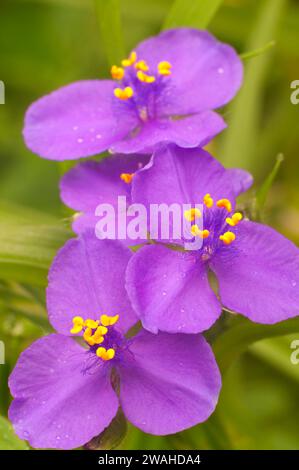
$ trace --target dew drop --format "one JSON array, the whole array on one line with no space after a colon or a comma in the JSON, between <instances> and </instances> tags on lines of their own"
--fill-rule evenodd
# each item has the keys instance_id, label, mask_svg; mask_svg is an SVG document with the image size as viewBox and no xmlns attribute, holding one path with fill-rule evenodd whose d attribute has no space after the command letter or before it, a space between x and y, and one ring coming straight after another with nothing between
<instances>
[{"instance_id":1,"label":"dew drop","mask_svg":"<svg viewBox=\"0 0 299 470\"><path fill-rule=\"evenodd\" d=\"M297 284L298 283L294 280L293 279L291 283L294 288Z\"/></svg>"},{"instance_id":2,"label":"dew drop","mask_svg":"<svg viewBox=\"0 0 299 470\"><path fill-rule=\"evenodd\" d=\"M96 140L97 138L98 140L102 138L101 134L97 134L96 136Z\"/></svg>"},{"instance_id":3,"label":"dew drop","mask_svg":"<svg viewBox=\"0 0 299 470\"><path fill-rule=\"evenodd\" d=\"M224 69L220 67L219 69L218 67L218 72L219 74L223 74L224 73Z\"/></svg>"},{"instance_id":4,"label":"dew drop","mask_svg":"<svg viewBox=\"0 0 299 470\"><path fill-rule=\"evenodd\" d=\"M82 138L78 138L77 141L79 143L83 143L83 139Z\"/></svg>"}]
</instances>

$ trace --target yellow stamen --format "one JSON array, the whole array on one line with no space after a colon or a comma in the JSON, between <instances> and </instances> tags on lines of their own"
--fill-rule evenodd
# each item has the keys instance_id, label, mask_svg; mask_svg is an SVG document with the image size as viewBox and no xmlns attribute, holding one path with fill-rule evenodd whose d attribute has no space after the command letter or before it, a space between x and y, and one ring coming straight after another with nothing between
<instances>
[{"instance_id":1,"label":"yellow stamen","mask_svg":"<svg viewBox=\"0 0 299 470\"><path fill-rule=\"evenodd\" d=\"M211 208L212 207L214 203L213 199L210 195L209 193L208 193L204 196L203 201L207 208Z\"/></svg>"},{"instance_id":2,"label":"yellow stamen","mask_svg":"<svg viewBox=\"0 0 299 470\"><path fill-rule=\"evenodd\" d=\"M238 213L233 214L231 218L226 218L226 223L231 226L233 227L235 226L241 221L243 217L241 213L237 212Z\"/></svg>"},{"instance_id":3,"label":"yellow stamen","mask_svg":"<svg viewBox=\"0 0 299 470\"><path fill-rule=\"evenodd\" d=\"M70 331L71 334L77 334L81 332L83 328L84 324L84 322L83 318L79 316L75 316L72 321L73 321L73 327Z\"/></svg>"},{"instance_id":4,"label":"yellow stamen","mask_svg":"<svg viewBox=\"0 0 299 470\"><path fill-rule=\"evenodd\" d=\"M115 324L118 320L119 319L119 315L112 316L102 315L101 317L101 321L102 325L106 327L107 326L111 326Z\"/></svg>"},{"instance_id":5,"label":"yellow stamen","mask_svg":"<svg viewBox=\"0 0 299 470\"><path fill-rule=\"evenodd\" d=\"M84 323L84 325L88 328L94 329L98 327L99 322L91 319L87 319Z\"/></svg>"},{"instance_id":6,"label":"yellow stamen","mask_svg":"<svg viewBox=\"0 0 299 470\"><path fill-rule=\"evenodd\" d=\"M124 76L124 69L115 65L114 64L111 68L111 75L113 79L118 80L122 80Z\"/></svg>"},{"instance_id":7,"label":"yellow stamen","mask_svg":"<svg viewBox=\"0 0 299 470\"><path fill-rule=\"evenodd\" d=\"M147 61L142 60L138 61L135 65L135 68L138 70L140 70L144 72L146 72L150 69L149 68L146 62Z\"/></svg>"},{"instance_id":8,"label":"yellow stamen","mask_svg":"<svg viewBox=\"0 0 299 470\"><path fill-rule=\"evenodd\" d=\"M190 222L195 220L197 218L201 217L201 211L197 208L192 208L189 210L185 210L184 215L185 219Z\"/></svg>"},{"instance_id":9,"label":"yellow stamen","mask_svg":"<svg viewBox=\"0 0 299 470\"><path fill-rule=\"evenodd\" d=\"M193 236L197 236L203 239L207 238L209 235L210 234L209 230L200 230L198 226L198 225L194 224L196 225L192 225L191 229L191 233Z\"/></svg>"},{"instance_id":10,"label":"yellow stamen","mask_svg":"<svg viewBox=\"0 0 299 470\"><path fill-rule=\"evenodd\" d=\"M92 336L92 330L91 328L87 328L84 332L83 337L86 342L91 346L93 346L95 344L93 339Z\"/></svg>"},{"instance_id":11,"label":"yellow stamen","mask_svg":"<svg viewBox=\"0 0 299 470\"><path fill-rule=\"evenodd\" d=\"M137 76L140 81L144 83L151 83L155 82L155 77L153 76L148 75L143 72L144 71L139 70L137 73Z\"/></svg>"},{"instance_id":12,"label":"yellow stamen","mask_svg":"<svg viewBox=\"0 0 299 470\"><path fill-rule=\"evenodd\" d=\"M122 60L122 62L121 63L123 67L128 67L132 65L136 62L137 58L137 55L135 51L132 51L129 57L129 58Z\"/></svg>"},{"instance_id":13,"label":"yellow stamen","mask_svg":"<svg viewBox=\"0 0 299 470\"><path fill-rule=\"evenodd\" d=\"M113 359L115 355L115 350L112 348L111 348L107 350L103 347L99 347L96 352L97 356L105 361Z\"/></svg>"},{"instance_id":14,"label":"yellow stamen","mask_svg":"<svg viewBox=\"0 0 299 470\"><path fill-rule=\"evenodd\" d=\"M228 231L221 235L220 235L219 239L222 240L225 245L229 245L235 240L236 236L233 232L229 231Z\"/></svg>"},{"instance_id":15,"label":"yellow stamen","mask_svg":"<svg viewBox=\"0 0 299 470\"><path fill-rule=\"evenodd\" d=\"M158 74L166 76L171 75L171 70L172 66L169 62L165 61L163 61L158 64Z\"/></svg>"},{"instance_id":16,"label":"yellow stamen","mask_svg":"<svg viewBox=\"0 0 299 470\"><path fill-rule=\"evenodd\" d=\"M131 87L127 87L123 89L119 88L115 88L114 91L114 96L122 100L127 100L132 97L134 93L132 88Z\"/></svg>"},{"instance_id":17,"label":"yellow stamen","mask_svg":"<svg viewBox=\"0 0 299 470\"><path fill-rule=\"evenodd\" d=\"M221 208L225 208L228 212L230 212L232 211L232 207L231 203L228 199L224 198L225 199L221 199L217 201L217 207Z\"/></svg>"},{"instance_id":18,"label":"yellow stamen","mask_svg":"<svg viewBox=\"0 0 299 470\"><path fill-rule=\"evenodd\" d=\"M123 173L120 175L120 179L126 183L126 184L130 184L132 181L134 174L135 173Z\"/></svg>"}]
</instances>

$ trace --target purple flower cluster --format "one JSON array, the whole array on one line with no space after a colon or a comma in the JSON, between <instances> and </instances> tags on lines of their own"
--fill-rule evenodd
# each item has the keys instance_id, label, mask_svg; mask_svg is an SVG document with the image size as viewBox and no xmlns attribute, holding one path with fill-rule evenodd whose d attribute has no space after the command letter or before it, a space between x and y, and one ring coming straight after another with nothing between
<instances>
[{"instance_id":1,"label":"purple flower cluster","mask_svg":"<svg viewBox=\"0 0 299 470\"><path fill-rule=\"evenodd\" d=\"M37 101L27 111L24 134L28 147L44 158L63 160L91 156L108 149L116 154L100 162L90 161L79 164L63 177L60 188L63 202L79 213L72 226L78 237L67 242L57 255L50 270L47 292L47 305L50 323L57 332L38 340L23 352L9 380L13 400L9 414L17 434L35 447L69 449L83 445L106 428L121 408L129 421L145 432L160 435L176 433L206 420L215 409L221 386L220 374L211 348L202 335L219 318L223 306L256 322L271 324L299 314L299 250L289 241L269 227L249 221L236 208L236 197L252 185L252 176L240 169L227 170L201 147L226 127L223 119L212 110L225 104L235 95L242 82L242 65L234 50L205 32L191 29L178 29L165 32L140 44L121 64L111 67L112 80L79 82L65 87ZM182 217L188 222L191 239L201 241L197 249L188 252L184 247L184 236L166 239L160 234L155 242L141 240L143 246L134 253L122 242L115 240L100 240L95 236L96 208L102 202L116 207L119 196L126 196L128 204L142 204L148 211L152 204L190 204ZM209 285L209 271L217 277L219 287L217 296ZM158 224L147 229L149 239L153 230L159 234L161 228Z\"/></svg>"}]
</instances>

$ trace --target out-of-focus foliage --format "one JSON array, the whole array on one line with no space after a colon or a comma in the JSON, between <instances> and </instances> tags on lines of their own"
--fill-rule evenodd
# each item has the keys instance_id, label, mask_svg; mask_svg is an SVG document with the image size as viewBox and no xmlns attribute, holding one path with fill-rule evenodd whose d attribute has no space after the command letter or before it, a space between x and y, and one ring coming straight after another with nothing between
<instances>
[{"instance_id":1,"label":"out-of-focus foliage","mask_svg":"<svg viewBox=\"0 0 299 470\"><path fill-rule=\"evenodd\" d=\"M285 158L271 188L267 188L267 199L263 218L295 242L299 244L299 107L290 103L290 83L299 77L299 3L294 0L229 0L217 1L195 0L188 2L164 0L0 0L0 80L4 81L6 89L6 105L0 105L0 338L5 344L5 365L0 365L0 434L7 436L5 442L0 440L0 448L14 446L25 448L13 435L5 420L10 399L7 386L7 378L22 350L35 339L50 330L45 311L44 289L48 267L56 251L70 235L70 214L59 202L58 181L66 166L40 159L25 148L22 138L22 124L26 108L35 99L69 82L87 78L108 77L110 63L131 50L138 41L159 31L166 25L204 25L211 18L209 29L222 40L231 43L242 53L261 48L275 39L275 46L259 55L247 60L244 87L238 98L222 112L231 125L210 147L213 153L227 163L251 168L259 188L273 169L277 155L282 153ZM250 346L225 374L223 388L217 412L205 423L175 436L155 437L146 435L131 426L120 448L164 449L231 448L299 448L298 411L299 366L291 363L291 341L299 336L288 333L296 331L298 320L287 323L277 332L274 327L246 326L246 321L234 317L232 328L239 328L241 336L235 335L241 344L230 344L229 331L221 347L214 343L220 364L224 367L230 360L229 355L246 348L251 334L256 339L273 336ZM212 9L203 11L204 5Z\"/></svg>"}]
</instances>

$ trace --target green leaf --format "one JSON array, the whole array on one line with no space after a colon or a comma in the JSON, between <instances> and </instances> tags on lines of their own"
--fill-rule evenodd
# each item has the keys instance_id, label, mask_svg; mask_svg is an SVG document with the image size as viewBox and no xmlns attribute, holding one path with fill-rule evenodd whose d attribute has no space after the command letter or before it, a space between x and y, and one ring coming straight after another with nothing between
<instances>
[{"instance_id":1,"label":"green leaf","mask_svg":"<svg viewBox=\"0 0 299 470\"><path fill-rule=\"evenodd\" d=\"M12 205L9 206L0 204L0 278L5 280L22 282L41 286L45 286L47 281L47 273L51 263L58 249L64 244L66 240L72 236L72 232L64 226L62 222L49 216L45 216L36 211L21 209Z\"/></svg>"},{"instance_id":2,"label":"green leaf","mask_svg":"<svg viewBox=\"0 0 299 470\"><path fill-rule=\"evenodd\" d=\"M272 170L262 185L259 189L256 194L256 200L255 202L256 206L256 210L260 213L263 209L265 205L267 198L269 192L272 186L277 175L281 165L285 157L281 154L279 154L276 159L276 162Z\"/></svg>"},{"instance_id":3,"label":"green leaf","mask_svg":"<svg viewBox=\"0 0 299 470\"><path fill-rule=\"evenodd\" d=\"M221 5L223 0L175 0L172 6L163 26L163 29L167 29L182 26L194 27L202 29L206 28Z\"/></svg>"},{"instance_id":4,"label":"green leaf","mask_svg":"<svg viewBox=\"0 0 299 470\"><path fill-rule=\"evenodd\" d=\"M276 45L276 42L274 41L270 41L265 45L252 51L247 52L240 54L240 57L242 60L246 60L254 58L262 54L263 54Z\"/></svg>"},{"instance_id":5,"label":"green leaf","mask_svg":"<svg viewBox=\"0 0 299 470\"><path fill-rule=\"evenodd\" d=\"M8 420L3 417L0 416L0 449L3 450L29 450L29 448L26 443L18 438L15 434L11 425Z\"/></svg>"},{"instance_id":6,"label":"green leaf","mask_svg":"<svg viewBox=\"0 0 299 470\"><path fill-rule=\"evenodd\" d=\"M104 51L109 65L118 64L125 56L125 51L122 27L121 24L121 15L120 0L95 0L95 7L99 25L101 38L104 45Z\"/></svg>"},{"instance_id":7,"label":"green leaf","mask_svg":"<svg viewBox=\"0 0 299 470\"><path fill-rule=\"evenodd\" d=\"M249 170L255 169L255 164L256 148L259 136L261 126L263 97L266 77L271 58L271 54L264 54L259 56L253 61L248 62L245 69L245 81L240 93L231 107L229 113L231 117L228 121L229 127L223 139L220 153L221 161L228 167L241 166ZM277 28L286 0L267 0L262 3L262 8L255 23L246 49L250 51L260 48L261 44L266 44L275 38Z\"/></svg>"},{"instance_id":8,"label":"green leaf","mask_svg":"<svg viewBox=\"0 0 299 470\"><path fill-rule=\"evenodd\" d=\"M213 349L220 369L223 374L228 370L230 366L239 355L246 351L248 347L258 341L263 339L281 336L294 333L299 333L299 317L291 319L272 325L265 325L254 323L244 318L241 319L237 317L234 323L228 329L218 336L213 345Z\"/></svg>"}]
</instances>

